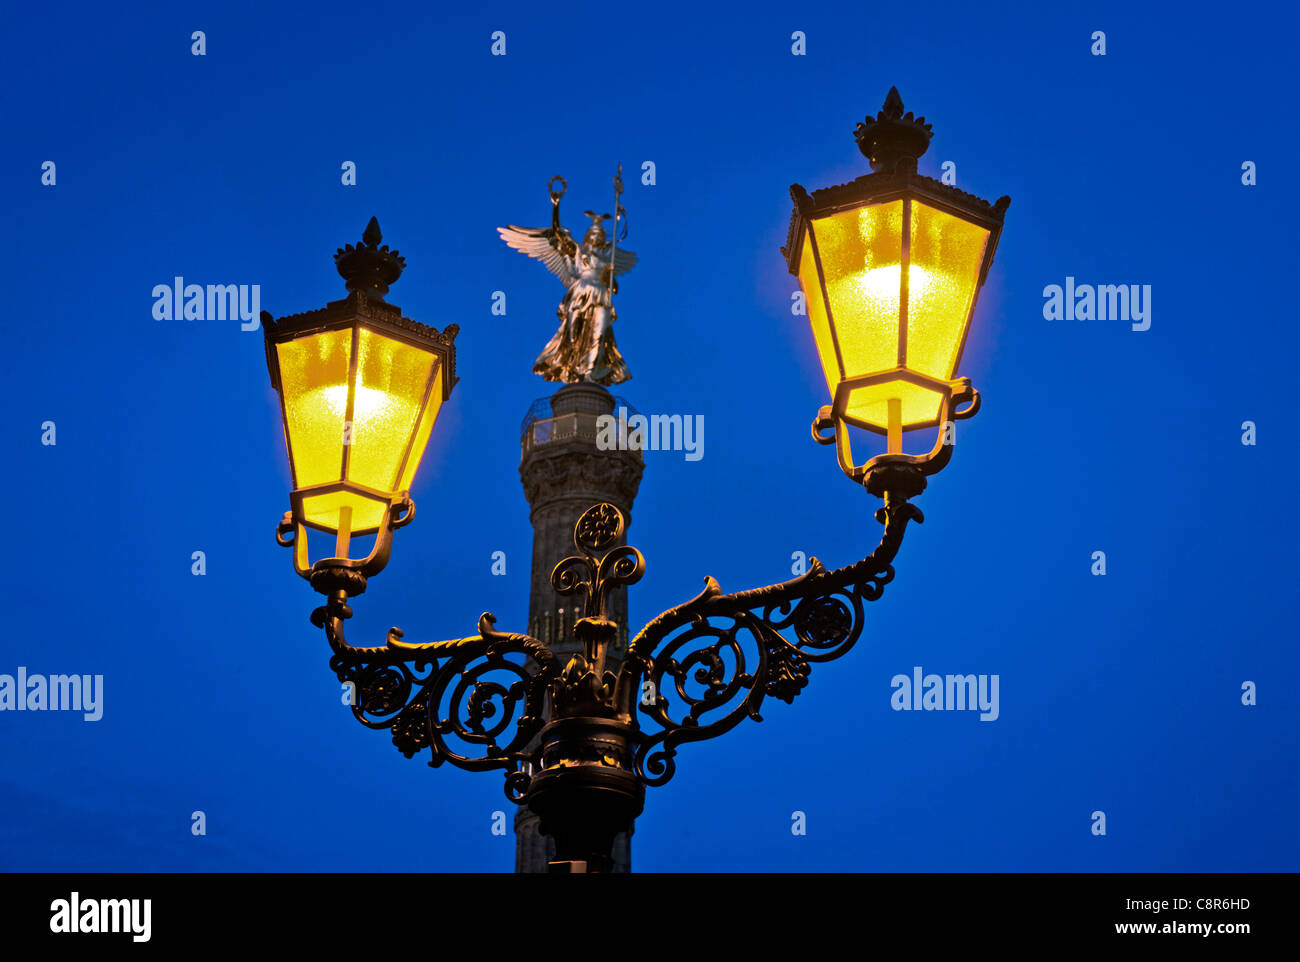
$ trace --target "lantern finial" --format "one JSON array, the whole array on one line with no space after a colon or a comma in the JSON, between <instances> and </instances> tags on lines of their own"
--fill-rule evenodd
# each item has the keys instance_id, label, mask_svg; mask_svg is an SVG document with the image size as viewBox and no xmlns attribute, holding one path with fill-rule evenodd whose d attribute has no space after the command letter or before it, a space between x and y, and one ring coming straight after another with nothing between
<instances>
[{"instance_id":1,"label":"lantern finial","mask_svg":"<svg viewBox=\"0 0 1300 962\"><path fill-rule=\"evenodd\" d=\"M382 301L389 288L400 276L405 266L405 260L398 251L389 249L387 245L380 246L382 234L376 217L372 216L359 242L355 247L349 243L335 253L336 269L345 280L348 291L361 291L370 297Z\"/></svg>"},{"instance_id":2,"label":"lantern finial","mask_svg":"<svg viewBox=\"0 0 1300 962\"><path fill-rule=\"evenodd\" d=\"M855 138L862 153L869 161L873 171L893 173L904 160L910 161L914 170L916 160L927 151L932 135L932 125L926 123L924 117L914 118L911 112L904 113L904 105L896 87L891 87L882 107L874 118L868 115L855 129Z\"/></svg>"},{"instance_id":3,"label":"lantern finial","mask_svg":"<svg viewBox=\"0 0 1300 962\"><path fill-rule=\"evenodd\" d=\"M903 116L904 106L901 96L897 90L896 86L892 86L884 102L882 109L885 115L891 119L898 119Z\"/></svg>"}]
</instances>

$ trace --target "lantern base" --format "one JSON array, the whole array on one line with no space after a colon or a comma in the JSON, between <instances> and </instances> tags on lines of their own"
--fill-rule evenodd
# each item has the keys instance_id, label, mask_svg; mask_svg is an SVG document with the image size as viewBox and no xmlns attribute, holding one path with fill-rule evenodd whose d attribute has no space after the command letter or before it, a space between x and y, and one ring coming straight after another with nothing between
<instances>
[{"instance_id":1,"label":"lantern base","mask_svg":"<svg viewBox=\"0 0 1300 962\"><path fill-rule=\"evenodd\" d=\"M366 592L367 577L353 566L349 566L347 559L324 559L319 561L311 568L308 579L313 589L322 594L329 596L340 590L345 591L349 597L354 597Z\"/></svg>"},{"instance_id":2,"label":"lantern base","mask_svg":"<svg viewBox=\"0 0 1300 962\"><path fill-rule=\"evenodd\" d=\"M927 482L919 465L901 462L884 461L868 467L863 478L863 485L869 493L883 499L887 493L906 500L920 495L926 488Z\"/></svg>"}]
</instances>

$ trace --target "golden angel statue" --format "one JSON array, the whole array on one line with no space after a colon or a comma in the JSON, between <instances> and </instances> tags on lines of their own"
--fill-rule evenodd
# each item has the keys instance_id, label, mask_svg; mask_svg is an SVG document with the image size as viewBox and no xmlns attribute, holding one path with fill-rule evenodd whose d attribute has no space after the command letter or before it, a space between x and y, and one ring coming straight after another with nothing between
<instances>
[{"instance_id":1,"label":"golden angel statue","mask_svg":"<svg viewBox=\"0 0 1300 962\"><path fill-rule=\"evenodd\" d=\"M618 290L616 276L627 273L638 262L635 253L617 247L619 221L627 215L617 200L622 189L621 175L615 177L614 239L608 240L603 222L612 215L585 211L591 222L580 246L560 222L559 203L567 187L562 177L553 178L548 186L552 207L551 228L525 228L511 225L497 230L508 246L540 261L563 282L567 290L556 312L562 324L535 361L533 371L547 380L574 383L586 381L609 386L629 380L631 375L615 344L612 323L617 318L611 299ZM557 179L562 187L557 193L554 186Z\"/></svg>"}]
</instances>

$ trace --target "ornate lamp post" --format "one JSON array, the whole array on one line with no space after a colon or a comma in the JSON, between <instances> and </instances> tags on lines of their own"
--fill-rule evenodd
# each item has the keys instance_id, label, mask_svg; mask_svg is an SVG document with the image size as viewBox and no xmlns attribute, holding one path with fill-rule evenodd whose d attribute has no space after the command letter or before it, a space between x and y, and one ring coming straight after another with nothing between
<instances>
[{"instance_id":1,"label":"ornate lamp post","mask_svg":"<svg viewBox=\"0 0 1300 962\"><path fill-rule=\"evenodd\" d=\"M394 627L381 647L354 647L344 636L350 601L387 562L394 530L413 519L410 484L440 406L455 383L454 325L442 333L405 318L382 298L405 262L384 246L373 218L360 244L335 255L350 295L320 310L276 320L263 314L271 382L279 390L295 487L276 539L295 550L295 568L328 600L311 615L332 646L331 669L355 687L354 716L368 727L387 730L404 756L429 750L429 765L504 771L506 796L531 808L556 844L555 871L607 871L613 839L643 808L645 787L665 784L675 772L678 747L724 734L746 718L756 720L767 696L790 703L807 684L812 664L839 658L856 643L863 629L864 603L881 597L908 523L922 515L909 501L952 456L946 423L974 415L980 399L966 378L953 379L978 292L993 256L1008 198L991 204L916 173L916 159L929 146L930 127L904 110L894 89L881 112L858 126L857 140L874 171L849 184L809 193L797 185L786 261L805 289L812 329L832 397L812 425L816 441L837 445L842 470L885 502L875 515L885 528L876 549L855 564L828 572L815 558L805 576L759 589L725 594L711 577L698 596L655 617L632 639L616 672L606 662L619 630L605 603L612 587L639 582L646 564L637 548L620 544L626 520L614 504L594 504L573 528L576 553L557 564L550 578L555 592L582 600L572 631L582 646L564 665L543 642L528 635L497 632L492 614L481 616L475 636L412 644ZM887 451L858 466L849 442L850 425L887 435ZM938 425L940 438L927 456L902 453L902 431ZM308 528L336 534L335 556L310 562L305 548ZM377 535L365 559L349 559L349 532ZM535 230L512 247L547 236Z\"/></svg>"}]
</instances>

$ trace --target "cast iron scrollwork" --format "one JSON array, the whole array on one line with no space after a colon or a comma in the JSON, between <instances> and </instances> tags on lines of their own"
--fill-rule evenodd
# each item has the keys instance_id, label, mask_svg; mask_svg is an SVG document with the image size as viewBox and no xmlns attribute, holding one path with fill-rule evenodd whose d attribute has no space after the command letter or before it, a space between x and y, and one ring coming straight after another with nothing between
<instances>
[{"instance_id":1,"label":"cast iron scrollwork","mask_svg":"<svg viewBox=\"0 0 1300 962\"><path fill-rule=\"evenodd\" d=\"M815 557L805 574L782 584L724 595L716 581L708 577L704 590L693 599L656 617L638 634L629 647L620 682L625 698L636 698L641 712L660 727L658 733L643 733L633 761L636 773L648 785L663 785L674 775L677 746L722 735L747 718L761 722L761 703L768 696L790 703L806 687L813 663L829 661L846 654L862 635L865 602L877 600L894 575L892 564L909 521L923 521L920 510L903 499L889 496L876 517L886 526L880 544L872 554L858 563L829 572ZM790 642L781 632L791 632L796 640Z\"/></svg>"},{"instance_id":2,"label":"cast iron scrollwork","mask_svg":"<svg viewBox=\"0 0 1300 962\"><path fill-rule=\"evenodd\" d=\"M471 771L506 769L506 795L518 804L524 798L535 757L525 749L544 723L545 696L551 680L558 675L558 662L546 646L531 636L494 631L495 618L487 612L480 619L478 636L421 644L405 643L401 629L390 628L384 647L362 648L347 644L343 623L352 613L343 592L337 592L327 605L313 612L313 622L324 629L334 653L329 664L341 682L350 685L352 713L366 728L390 730L394 745L408 758L425 749L431 749L430 767L437 767L446 762Z\"/></svg>"},{"instance_id":3,"label":"cast iron scrollwork","mask_svg":"<svg viewBox=\"0 0 1300 962\"><path fill-rule=\"evenodd\" d=\"M830 572L814 557L806 573L782 584L728 594L710 577L700 595L657 616L632 640L617 674L605 670L606 654L618 627L605 616L609 589L637 582L646 568L638 549L620 544L627 521L614 505L601 503L584 512L575 526L573 541L581 554L563 559L551 574L557 592L585 596L585 614L573 627L584 648L563 667L548 646L528 635L496 632L494 616L484 613L475 636L423 644L406 643L399 628L391 628L383 647L361 648L348 644L344 631L351 583L326 568L311 582L330 599L311 616L325 632L333 651L330 666L350 689L353 715L367 728L388 730L396 747L408 758L428 748L432 767L447 763L469 770L504 769L507 797L523 803L542 756L527 747L549 722L573 718L604 719L632 728L630 769L644 785L662 785L674 775L677 746L722 735L747 718L762 721L760 710L767 696L789 703L807 686L813 664L838 658L850 650L862 635L866 602L877 600L894 576L893 563L909 521L923 521L921 511L900 495L887 492L876 517L885 527L878 547L862 561ZM656 731L641 730L637 713L655 723Z\"/></svg>"},{"instance_id":4,"label":"cast iron scrollwork","mask_svg":"<svg viewBox=\"0 0 1300 962\"><path fill-rule=\"evenodd\" d=\"M551 579L553 588L561 595L582 594L585 600L585 613L588 618L604 618L606 611L605 605L610 589L621 585L629 586L639 581L645 572L645 560L639 550L627 545L613 547L623 535L626 522L620 510L612 504L600 503L585 511L574 525L574 544L581 554L564 558L553 569ZM606 551L598 561L594 553Z\"/></svg>"}]
</instances>

